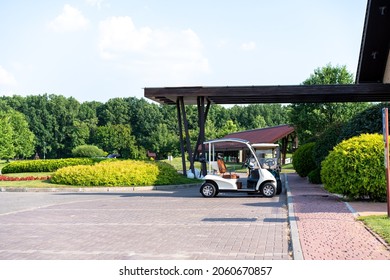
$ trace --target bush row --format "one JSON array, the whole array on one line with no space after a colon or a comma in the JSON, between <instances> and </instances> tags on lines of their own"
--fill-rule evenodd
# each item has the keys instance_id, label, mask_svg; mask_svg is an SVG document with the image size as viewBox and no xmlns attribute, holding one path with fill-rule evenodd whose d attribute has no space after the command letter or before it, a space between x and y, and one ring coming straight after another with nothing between
<instances>
[{"instance_id":1,"label":"bush row","mask_svg":"<svg viewBox=\"0 0 390 280\"><path fill-rule=\"evenodd\" d=\"M15 161L10 163L1 169L1 173L4 174L13 173L36 172L54 172L60 168L68 166L83 165L90 165L94 164L98 160L89 158L68 158L66 159L58 159L36 160L25 160Z\"/></svg>"},{"instance_id":2,"label":"bush row","mask_svg":"<svg viewBox=\"0 0 390 280\"><path fill-rule=\"evenodd\" d=\"M130 160L126 160L122 161L107 161L98 163L92 166L72 166L61 168L54 173L51 179L52 183L69 185L86 186L140 186L163 185L182 183L188 182L188 180L179 174L177 172L171 165L161 162L153 162Z\"/></svg>"}]
</instances>

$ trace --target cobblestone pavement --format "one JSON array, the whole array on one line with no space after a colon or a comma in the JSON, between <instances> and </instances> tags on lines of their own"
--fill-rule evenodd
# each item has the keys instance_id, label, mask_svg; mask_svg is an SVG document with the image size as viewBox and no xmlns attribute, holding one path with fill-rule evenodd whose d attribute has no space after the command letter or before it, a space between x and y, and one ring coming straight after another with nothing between
<instances>
[{"instance_id":1,"label":"cobblestone pavement","mask_svg":"<svg viewBox=\"0 0 390 280\"><path fill-rule=\"evenodd\" d=\"M170 191L138 191L126 193L55 193L51 192L33 193L0 192L0 259L55 259L59 260L104 259L188 259L192 260L201 259L261 259L284 260L290 259L288 241L288 231L286 201L285 195L268 198L243 194L221 194L215 198L208 199L201 196L197 187Z\"/></svg>"},{"instance_id":2,"label":"cobblestone pavement","mask_svg":"<svg viewBox=\"0 0 390 280\"><path fill-rule=\"evenodd\" d=\"M369 232L361 222L355 220L354 216L348 208L346 204L333 195L327 192L318 185L309 184L306 179L301 178L296 174L288 174L288 183L291 190L293 203L299 232L299 237L302 249L304 259L309 260L390 260L390 252L384 242Z\"/></svg>"}]
</instances>

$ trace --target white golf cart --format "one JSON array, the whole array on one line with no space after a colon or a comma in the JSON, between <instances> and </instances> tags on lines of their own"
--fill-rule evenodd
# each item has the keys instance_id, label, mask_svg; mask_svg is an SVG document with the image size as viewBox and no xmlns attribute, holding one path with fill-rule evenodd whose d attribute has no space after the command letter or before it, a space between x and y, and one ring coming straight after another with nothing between
<instances>
[{"instance_id":1,"label":"white golf cart","mask_svg":"<svg viewBox=\"0 0 390 280\"><path fill-rule=\"evenodd\" d=\"M202 179L205 180L200 189L201 194L205 197L214 197L220 192L245 192L249 194L261 194L266 197L273 197L277 192L277 181L270 171L262 167L256 154L253 148L248 141L240 139L230 138L207 141L203 144L208 145L208 174ZM228 147L231 146L239 146L250 152L244 165L249 169L249 173L247 179L241 178L234 172L227 170L226 166L223 159L218 157L216 158L216 146L220 148L222 146Z\"/></svg>"}]
</instances>

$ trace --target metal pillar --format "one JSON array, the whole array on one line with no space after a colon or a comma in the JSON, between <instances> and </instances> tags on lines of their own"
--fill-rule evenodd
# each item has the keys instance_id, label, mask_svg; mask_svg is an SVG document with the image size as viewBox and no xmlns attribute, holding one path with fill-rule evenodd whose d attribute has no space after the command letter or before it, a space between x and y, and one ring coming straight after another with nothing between
<instances>
[{"instance_id":1,"label":"metal pillar","mask_svg":"<svg viewBox=\"0 0 390 280\"><path fill-rule=\"evenodd\" d=\"M176 105L177 106L178 124L179 133L180 145L181 152L182 158L182 163L183 175L186 176L187 176L187 172L185 156L184 142L183 135L182 117L181 115L180 102L178 97Z\"/></svg>"},{"instance_id":2,"label":"metal pillar","mask_svg":"<svg viewBox=\"0 0 390 280\"><path fill-rule=\"evenodd\" d=\"M186 144L187 151L189 158L190 164L190 168L193 174L195 174L194 161L194 157L191 146L190 142L190 138L188 124L184 102L184 98L179 96L178 101L180 108L182 120L183 120ZM185 154L182 154L182 160L186 161L185 160Z\"/></svg>"},{"instance_id":3,"label":"metal pillar","mask_svg":"<svg viewBox=\"0 0 390 280\"><path fill-rule=\"evenodd\" d=\"M207 106L205 106L205 97L202 96L197 98L198 120L199 132L195 146L192 151L191 147L188 124L184 102L184 97L178 97L176 102L178 119L179 127L178 125L179 132L181 153L182 157L183 174L187 176L186 157L186 150L187 150L190 167L191 171L195 174L195 170L194 163L195 159L200 157L200 152L204 158L205 156L205 145L203 144L205 140L205 122L206 122L211 102L207 99ZM202 174L205 175L207 174L206 165L205 161L201 163L202 165ZM184 125L185 140L183 134L183 133L183 123ZM198 149L201 144L201 150Z\"/></svg>"}]
</instances>

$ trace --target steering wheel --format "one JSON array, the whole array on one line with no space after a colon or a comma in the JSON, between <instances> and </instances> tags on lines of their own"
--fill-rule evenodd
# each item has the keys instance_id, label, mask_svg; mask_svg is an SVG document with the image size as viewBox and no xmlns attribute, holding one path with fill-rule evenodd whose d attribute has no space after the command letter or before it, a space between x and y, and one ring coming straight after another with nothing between
<instances>
[{"instance_id":1,"label":"steering wheel","mask_svg":"<svg viewBox=\"0 0 390 280\"><path fill-rule=\"evenodd\" d=\"M242 165L243 168L244 166L248 168L250 168L250 163L253 162L254 162L254 158L252 157L247 158L246 160Z\"/></svg>"},{"instance_id":2,"label":"steering wheel","mask_svg":"<svg viewBox=\"0 0 390 280\"><path fill-rule=\"evenodd\" d=\"M268 165L269 169L270 168L275 165L275 160L273 159L266 159L264 163L264 164Z\"/></svg>"}]
</instances>

